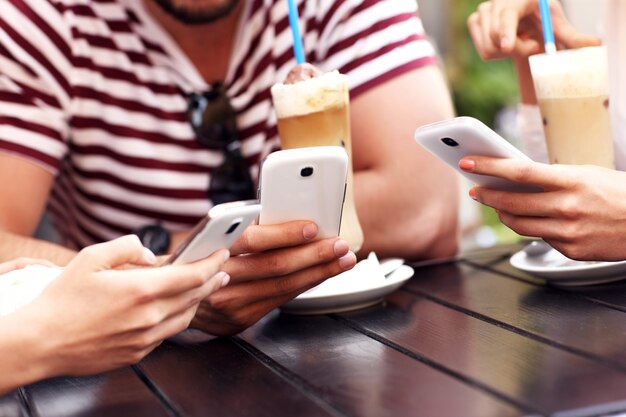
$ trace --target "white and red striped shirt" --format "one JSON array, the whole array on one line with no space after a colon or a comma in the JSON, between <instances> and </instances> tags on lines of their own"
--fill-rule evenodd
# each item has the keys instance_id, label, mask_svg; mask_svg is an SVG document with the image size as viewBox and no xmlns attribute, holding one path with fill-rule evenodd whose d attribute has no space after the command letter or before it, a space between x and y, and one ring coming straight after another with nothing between
<instances>
[{"instance_id":1,"label":"white and red striped shirt","mask_svg":"<svg viewBox=\"0 0 626 417\"><path fill-rule=\"evenodd\" d=\"M17 154L35 162L56 175L48 208L65 244L77 248L125 234L142 225L158 222L173 230L187 229L197 222L210 208L207 191L212 168L220 165L224 154L199 146L187 120L185 92L202 92L209 88L184 53L144 9L140 0L0 0L0 151ZM299 8L307 60L323 70L338 69L349 76L352 97L404 72L435 62L433 47L425 38L414 0L299 0ZM282 80L295 64L287 15L287 2L283 0L246 0L227 77L223 82L237 115L243 154L250 164L252 174L256 179L259 161L278 146L275 118L270 99L270 86Z\"/></svg>"}]
</instances>

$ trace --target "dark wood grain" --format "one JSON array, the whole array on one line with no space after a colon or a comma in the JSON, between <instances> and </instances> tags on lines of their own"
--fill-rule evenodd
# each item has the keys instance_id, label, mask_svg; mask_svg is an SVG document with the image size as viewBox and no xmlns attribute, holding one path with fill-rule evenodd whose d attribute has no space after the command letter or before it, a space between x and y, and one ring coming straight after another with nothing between
<instances>
[{"instance_id":1,"label":"dark wood grain","mask_svg":"<svg viewBox=\"0 0 626 417\"><path fill-rule=\"evenodd\" d=\"M437 302L401 290L388 299L388 308L342 315L342 319L417 356L426 358L452 374L499 394L528 409L547 415L569 411L585 415L626 409L626 374L609 366L537 340L485 319ZM480 279L484 271L472 270L468 271L452 266L444 266L422 271L408 285L413 288L428 280L441 291L448 286L451 292L457 292L458 302L464 302L465 287L471 279ZM514 316L518 313L516 301L508 307L504 307L498 314ZM481 296L491 300L501 295L496 291L486 290ZM544 316L536 319L543 320L556 318ZM563 332L572 331L564 327ZM440 284L439 280L448 280Z\"/></svg>"},{"instance_id":2,"label":"dark wood grain","mask_svg":"<svg viewBox=\"0 0 626 417\"><path fill-rule=\"evenodd\" d=\"M20 401L17 392L13 392L0 397L0 417L29 417L23 405Z\"/></svg>"},{"instance_id":3,"label":"dark wood grain","mask_svg":"<svg viewBox=\"0 0 626 417\"><path fill-rule=\"evenodd\" d=\"M91 377L75 378L59 378L40 382L25 389L26 395L33 412L33 417L133 417L141 416L168 417L167 412L158 400L148 389L130 368L123 368L105 374Z\"/></svg>"},{"instance_id":4,"label":"dark wood grain","mask_svg":"<svg viewBox=\"0 0 626 417\"><path fill-rule=\"evenodd\" d=\"M577 287L552 287L564 292L581 295L591 300L619 310L626 311L626 276L623 276L623 280L610 283ZM540 285L546 285L546 280L518 270L510 265L507 257L494 263L484 266L488 269L496 271L507 275L513 277Z\"/></svg>"},{"instance_id":5,"label":"dark wood grain","mask_svg":"<svg viewBox=\"0 0 626 417\"><path fill-rule=\"evenodd\" d=\"M298 380L291 380L270 368L262 360L243 348L233 340L225 338L208 340L199 340L194 342L168 343L161 347L140 364L141 369L173 404L182 415L189 416L276 416L341 416L342 414L321 400L311 395L300 385Z\"/></svg>"},{"instance_id":6,"label":"dark wood grain","mask_svg":"<svg viewBox=\"0 0 626 417\"><path fill-rule=\"evenodd\" d=\"M510 326L514 332L520 332L571 351L586 355L626 370L626 313L601 305L581 296L543 285L539 286L509 278L486 270L478 270L466 266L458 268L434 268L422 270L418 279L412 280L405 288L441 303L500 325Z\"/></svg>"},{"instance_id":7,"label":"dark wood grain","mask_svg":"<svg viewBox=\"0 0 626 417\"><path fill-rule=\"evenodd\" d=\"M399 352L348 327L344 324L325 316L305 317L282 315L275 312L256 326L245 332L242 337L281 366L305 379L317 395L323 397L346 415L382 417L389 416L466 416L522 416L526 412L505 401ZM403 318L395 325L400 326L406 322Z\"/></svg>"}]
</instances>

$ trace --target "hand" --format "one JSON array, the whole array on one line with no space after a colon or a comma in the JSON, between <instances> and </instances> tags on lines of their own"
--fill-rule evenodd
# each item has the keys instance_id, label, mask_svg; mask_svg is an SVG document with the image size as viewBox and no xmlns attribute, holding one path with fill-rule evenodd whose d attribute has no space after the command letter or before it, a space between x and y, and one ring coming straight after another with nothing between
<instances>
[{"instance_id":1,"label":"hand","mask_svg":"<svg viewBox=\"0 0 626 417\"><path fill-rule=\"evenodd\" d=\"M539 4L538 0L494 0L481 3L477 10L468 19L468 28L478 53L485 60L499 59L509 57L526 57L543 51L543 36L540 17ZM579 33L571 25L566 18L562 7L559 2L552 0L550 4L554 34L557 45L561 45L566 48L577 48L587 46L600 45L600 40L596 37Z\"/></svg>"},{"instance_id":2,"label":"hand","mask_svg":"<svg viewBox=\"0 0 626 417\"><path fill-rule=\"evenodd\" d=\"M311 241L317 235L317 228L313 223L305 221L297 221L280 225L250 226L231 249L233 255L224 266L224 270L232 277L230 285L210 295L201 305L192 325L209 333L217 335L224 335L237 333L253 324L270 311L330 277L350 269L356 264L356 257L348 248L348 243L338 238Z\"/></svg>"},{"instance_id":3,"label":"hand","mask_svg":"<svg viewBox=\"0 0 626 417\"><path fill-rule=\"evenodd\" d=\"M142 246L138 238L133 235L85 248L68 265L63 273L47 287L33 303L13 314L22 314L21 322L35 327L41 336L39 340L45 368L43 376L64 374L79 375L94 373L139 361L164 339L186 328L195 314L198 302L228 282L228 274L218 272L223 262L229 257L228 251L221 251L204 260L192 264L128 270L113 270L116 266L128 263L145 266L152 265L156 262L154 255Z\"/></svg>"},{"instance_id":4,"label":"hand","mask_svg":"<svg viewBox=\"0 0 626 417\"><path fill-rule=\"evenodd\" d=\"M548 165L529 161L472 156L461 159L459 166L468 172L495 176L542 187L545 191L541 193L516 193L499 191L478 187L470 190L470 196L480 202L496 209L502 222L521 235L542 237L550 245L570 258L580 260L602 260L613 261L626 259L626 173L594 166Z\"/></svg>"}]
</instances>

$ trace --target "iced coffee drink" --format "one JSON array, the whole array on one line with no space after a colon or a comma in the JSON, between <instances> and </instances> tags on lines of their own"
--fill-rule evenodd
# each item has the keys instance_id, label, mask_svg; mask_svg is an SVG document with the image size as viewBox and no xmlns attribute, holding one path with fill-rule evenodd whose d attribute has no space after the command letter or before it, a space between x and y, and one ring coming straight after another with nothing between
<instances>
[{"instance_id":1,"label":"iced coffee drink","mask_svg":"<svg viewBox=\"0 0 626 417\"><path fill-rule=\"evenodd\" d=\"M347 77L335 71L320 75L316 74L309 74L301 80L287 79L293 83L277 84L272 87L272 97L278 120L278 130L282 148L286 149L316 146L344 146L348 154L350 163L348 172L347 187L342 217L340 236L348 242L352 251L358 251L363 244L363 233L359 223L354 203L349 108L349 93Z\"/></svg>"},{"instance_id":2,"label":"iced coffee drink","mask_svg":"<svg viewBox=\"0 0 626 417\"><path fill-rule=\"evenodd\" d=\"M592 47L581 49L562 51L552 55L536 55L529 58L536 93L543 120L549 158L551 163L571 164L591 164L614 169L614 157L608 105L608 67L605 47Z\"/></svg>"}]
</instances>

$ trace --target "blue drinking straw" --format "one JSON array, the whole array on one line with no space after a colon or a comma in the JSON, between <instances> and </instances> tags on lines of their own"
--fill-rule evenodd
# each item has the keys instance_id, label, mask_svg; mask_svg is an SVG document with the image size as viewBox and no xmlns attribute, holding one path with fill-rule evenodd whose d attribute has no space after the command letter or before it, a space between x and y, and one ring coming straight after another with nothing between
<instances>
[{"instance_id":1,"label":"blue drinking straw","mask_svg":"<svg viewBox=\"0 0 626 417\"><path fill-rule=\"evenodd\" d=\"M539 0L539 4L541 17L542 27L544 39L545 49L546 54L552 54L556 53L556 47L554 34L552 25L552 21L549 7L548 0Z\"/></svg>"},{"instance_id":2,"label":"blue drinking straw","mask_svg":"<svg viewBox=\"0 0 626 417\"><path fill-rule=\"evenodd\" d=\"M299 21L298 10L294 0L287 0L288 4L289 14L289 22L291 27L293 38L293 45L294 53L296 60L296 64L303 64L305 60L302 38L299 27Z\"/></svg>"}]
</instances>

